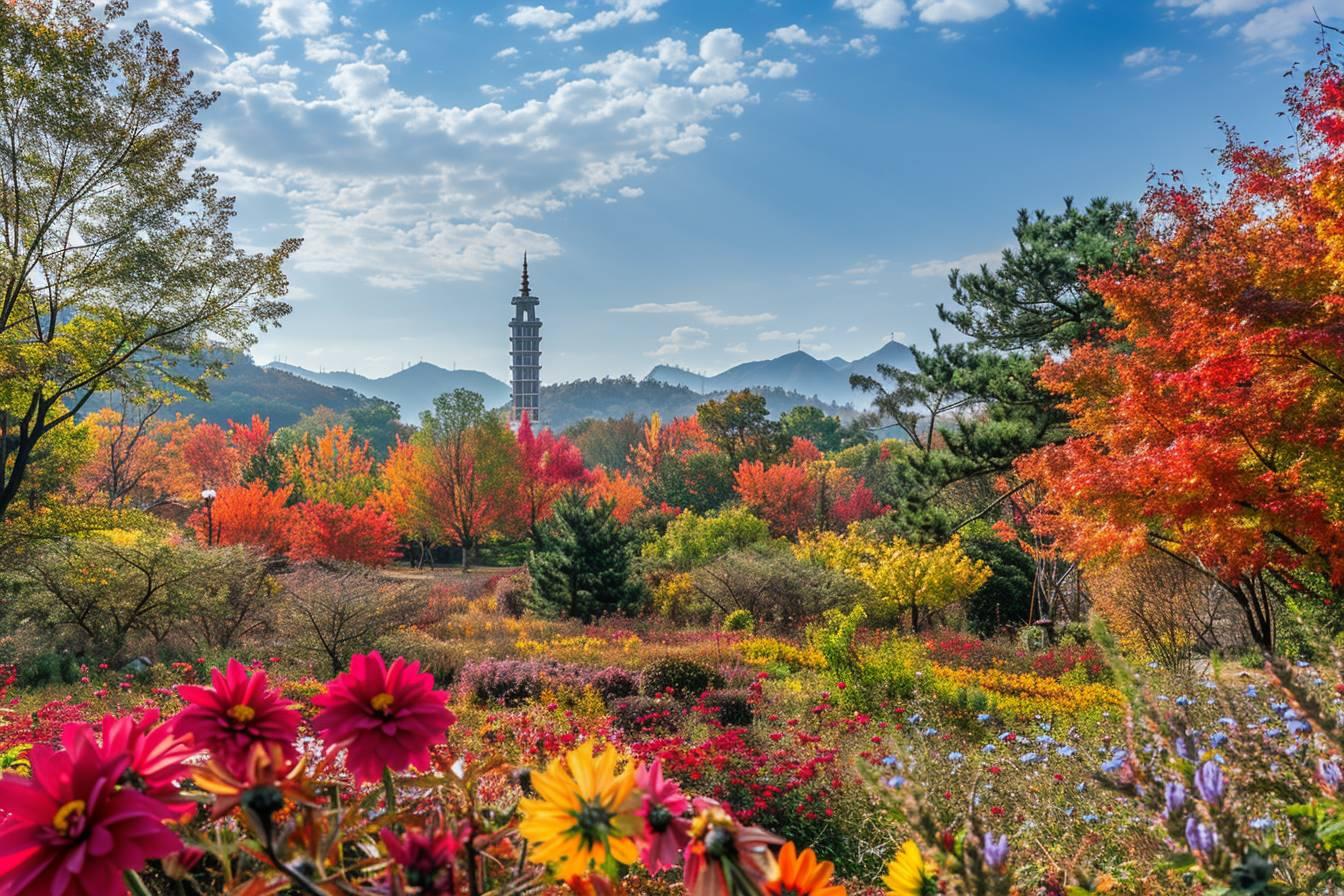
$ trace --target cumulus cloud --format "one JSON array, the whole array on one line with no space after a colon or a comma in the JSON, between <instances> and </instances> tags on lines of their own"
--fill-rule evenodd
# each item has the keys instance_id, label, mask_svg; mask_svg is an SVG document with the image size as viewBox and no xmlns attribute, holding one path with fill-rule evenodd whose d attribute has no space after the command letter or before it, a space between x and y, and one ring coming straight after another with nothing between
<instances>
[{"instance_id":1,"label":"cumulus cloud","mask_svg":"<svg viewBox=\"0 0 1344 896\"><path fill-rule=\"evenodd\" d=\"M708 332L702 329L686 326L679 326L666 335L658 338L659 345L657 349L646 354L651 357L668 357L691 351L707 348L710 344Z\"/></svg>"},{"instance_id":2,"label":"cumulus cloud","mask_svg":"<svg viewBox=\"0 0 1344 896\"><path fill-rule=\"evenodd\" d=\"M508 23L520 28L530 28L553 29L572 20L574 15L567 12L550 9L543 5L534 6L520 6L505 19Z\"/></svg>"},{"instance_id":3,"label":"cumulus cloud","mask_svg":"<svg viewBox=\"0 0 1344 896\"><path fill-rule=\"evenodd\" d=\"M1234 31L1247 43L1264 45L1276 51L1287 52L1298 46L1304 37L1315 32L1315 22L1318 16L1324 21L1344 15L1344 0L1239 0L1161 0L1160 6L1187 11L1193 16L1206 19L1226 19L1230 20L1218 33Z\"/></svg>"},{"instance_id":4,"label":"cumulus cloud","mask_svg":"<svg viewBox=\"0 0 1344 896\"><path fill-rule=\"evenodd\" d=\"M788 45L810 46L826 42L825 36L818 38L812 36L802 27L796 23L770 31L767 35L768 40Z\"/></svg>"},{"instance_id":5,"label":"cumulus cloud","mask_svg":"<svg viewBox=\"0 0 1344 896\"><path fill-rule=\"evenodd\" d=\"M835 8L852 10L866 27L892 29L900 27L908 13L905 3L901 0L835 0Z\"/></svg>"},{"instance_id":6,"label":"cumulus cloud","mask_svg":"<svg viewBox=\"0 0 1344 896\"><path fill-rule=\"evenodd\" d=\"M552 31L549 36L556 41L572 41L586 34L611 28L624 24L637 24L650 22L659 18L658 8L665 4L668 0L612 0L613 8L601 10L591 18L573 23L562 29Z\"/></svg>"},{"instance_id":7,"label":"cumulus cloud","mask_svg":"<svg viewBox=\"0 0 1344 896\"><path fill-rule=\"evenodd\" d=\"M630 186L621 186L618 191L619 195L627 199L631 199L638 198L644 195L644 191L642 188Z\"/></svg>"},{"instance_id":8,"label":"cumulus cloud","mask_svg":"<svg viewBox=\"0 0 1344 896\"><path fill-rule=\"evenodd\" d=\"M285 38L309 35L320 35L327 32L332 22L331 10L325 0L241 0L245 5L262 7L259 23L266 38L278 37Z\"/></svg>"},{"instance_id":9,"label":"cumulus cloud","mask_svg":"<svg viewBox=\"0 0 1344 896\"><path fill-rule=\"evenodd\" d=\"M1123 56L1122 62L1125 67L1138 70L1137 77L1141 80L1158 80L1178 74L1183 70L1183 65L1190 57L1180 52L1152 47L1145 47Z\"/></svg>"}]
</instances>

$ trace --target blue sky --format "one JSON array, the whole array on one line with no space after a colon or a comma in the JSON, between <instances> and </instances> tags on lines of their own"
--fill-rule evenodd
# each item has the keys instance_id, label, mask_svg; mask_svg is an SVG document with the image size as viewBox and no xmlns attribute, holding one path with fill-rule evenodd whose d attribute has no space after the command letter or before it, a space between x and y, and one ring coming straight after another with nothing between
<instances>
[{"instance_id":1,"label":"blue sky","mask_svg":"<svg viewBox=\"0 0 1344 896\"><path fill-rule=\"evenodd\" d=\"M1344 15L1344 0L555 0L544 4L463 0L134 0L131 16L151 18L220 100L207 114L197 155L238 198L240 239L258 248L295 234L307 241L290 266L295 313L257 345L256 358L381 376L419 359L506 375L508 318L523 250L528 250L543 321L545 380L645 371L660 361L708 371L794 349L856 358L890 336L923 345L947 292L946 270L992 258L1008 240L1017 207L1058 209L1062 196L1137 198L1153 170L1209 168L1220 115L1254 137L1282 141L1288 132L1278 112L1287 67L1314 57L1313 8L1325 18Z\"/></svg>"}]
</instances>

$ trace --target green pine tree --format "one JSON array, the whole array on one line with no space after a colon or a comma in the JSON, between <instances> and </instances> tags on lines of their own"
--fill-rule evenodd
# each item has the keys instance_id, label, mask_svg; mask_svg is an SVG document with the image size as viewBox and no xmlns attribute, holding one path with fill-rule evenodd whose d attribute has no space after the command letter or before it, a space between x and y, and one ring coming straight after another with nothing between
<instances>
[{"instance_id":1,"label":"green pine tree","mask_svg":"<svg viewBox=\"0 0 1344 896\"><path fill-rule=\"evenodd\" d=\"M612 514L613 504L605 501L590 508L583 495L574 490L555 504L552 517L542 527L540 549L533 553L529 565L533 585L530 608L542 616L577 618L587 624L609 613L631 614L642 606L645 596L643 584L633 570L635 548L633 530L620 524Z\"/></svg>"}]
</instances>

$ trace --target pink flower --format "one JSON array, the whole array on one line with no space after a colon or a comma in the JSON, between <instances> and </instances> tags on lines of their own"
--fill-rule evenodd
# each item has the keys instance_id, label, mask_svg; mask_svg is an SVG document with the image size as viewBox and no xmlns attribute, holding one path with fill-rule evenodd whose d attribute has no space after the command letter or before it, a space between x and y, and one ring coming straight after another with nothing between
<instances>
[{"instance_id":1,"label":"pink flower","mask_svg":"<svg viewBox=\"0 0 1344 896\"><path fill-rule=\"evenodd\" d=\"M399 867L406 885L422 896L451 896L455 891L455 866L456 858L468 833L464 830L458 833L443 831L438 833L422 830L410 830L400 837L385 827L380 833L389 857Z\"/></svg>"},{"instance_id":2,"label":"pink flower","mask_svg":"<svg viewBox=\"0 0 1344 896\"><path fill-rule=\"evenodd\" d=\"M684 816L691 806L675 782L665 779L662 774L660 758L649 765L641 764L636 771L636 785L643 794L643 800L637 814L643 819L644 825L640 839L641 859L651 874L679 866L689 839L689 822Z\"/></svg>"},{"instance_id":3,"label":"pink flower","mask_svg":"<svg viewBox=\"0 0 1344 896\"><path fill-rule=\"evenodd\" d=\"M191 770L184 761L197 753L190 735L177 735L168 724L159 725L159 709L150 708L139 719L106 715L102 721L101 753L108 761L123 756L129 759L128 768L123 772L120 782L160 801L179 818L189 817L194 812L196 804L189 800L181 800L177 782L190 776Z\"/></svg>"},{"instance_id":4,"label":"pink flower","mask_svg":"<svg viewBox=\"0 0 1344 896\"><path fill-rule=\"evenodd\" d=\"M216 754L216 758L229 762L243 762L254 743L279 745L291 761L298 756L293 743L302 717L285 702L279 691L266 688L267 678L265 671L250 673L235 659L230 659L225 673L214 667L211 671L211 686L184 685L178 686L178 694L189 705L175 716L172 723L175 733L193 735L196 744Z\"/></svg>"},{"instance_id":5,"label":"pink flower","mask_svg":"<svg viewBox=\"0 0 1344 896\"><path fill-rule=\"evenodd\" d=\"M427 768L430 762L429 748L445 741L445 731L457 718L446 706L447 693L433 690L433 676L420 671L419 662L397 657L389 668L378 651L353 656L349 670L327 683L325 692L314 697L312 703L325 709L313 719L313 725L327 741L329 754L345 748L347 766L357 783L377 781L385 767L396 772L410 767Z\"/></svg>"},{"instance_id":6,"label":"pink flower","mask_svg":"<svg viewBox=\"0 0 1344 896\"><path fill-rule=\"evenodd\" d=\"M116 785L131 764L127 754L109 758L98 745L88 724L68 724L62 732L63 751L37 745L30 753L32 778L4 775L0 783L0 896L100 896L124 892L123 872L142 868L148 860L170 855L182 847L179 838L162 823L173 814L164 804L134 789Z\"/></svg>"}]
</instances>

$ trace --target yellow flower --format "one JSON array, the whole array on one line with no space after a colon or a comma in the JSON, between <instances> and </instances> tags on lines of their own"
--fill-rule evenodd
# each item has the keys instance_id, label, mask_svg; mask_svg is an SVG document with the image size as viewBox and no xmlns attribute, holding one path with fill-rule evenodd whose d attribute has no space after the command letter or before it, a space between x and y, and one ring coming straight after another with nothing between
<instances>
[{"instance_id":1,"label":"yellow flower","mask_svg":"<svg viewBox=\"0 0 1344 896\"><path fill-rule=\"evenodd\" d=\"M917 845L911 840L907 840L901 847L896 856L887 866L887 875L882 879L890 896L930 896L936 892L936 884Z\"/></svg>"},{"instance_id":2,"label":"yellow flower","mask_svg":"<svg viewBox=\"0 0 1344 896\"><path fill-rule=\"evenodd\" d=\"M635 836L643 827L637 814L639 795L635 788L634 764L629 762L618 775L616 751L610 746L594 758L592 742L588 742L560 759L553 760L545 771L532 774L531 783L538 796L521 800L520 807L525 816L518 830L532 845L534 859L555 866L556 877L564 879L583 874L591 862L601 867L609 858L620 864L633 865L639 857Z\"/></svg>"}]
</instances>

